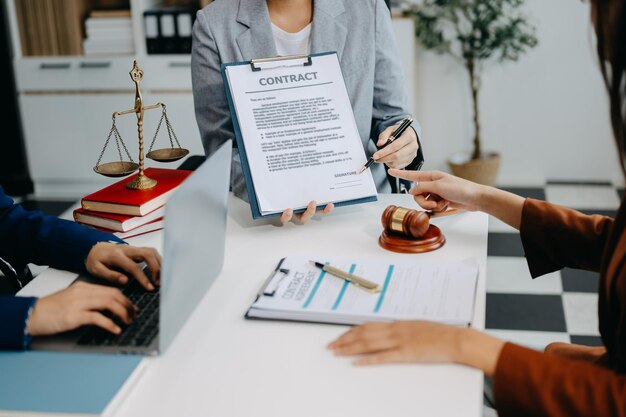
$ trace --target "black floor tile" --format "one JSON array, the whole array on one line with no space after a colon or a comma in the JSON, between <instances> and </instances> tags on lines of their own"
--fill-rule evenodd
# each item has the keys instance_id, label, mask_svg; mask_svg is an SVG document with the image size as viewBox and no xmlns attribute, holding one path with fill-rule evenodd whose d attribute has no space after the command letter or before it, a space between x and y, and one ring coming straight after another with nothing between
<instances>
[{"instance_id":1,"label":"black floor tile","mask_svg":"<svg viewBox=\"0 0 626 417\"><path fill-rule=\"evenodd\" d=\"M591 186L611 186L613 185L611 181L597 181L589 180L585 181L565 180L548 180L546 185L568 185Z\"/></svg>"},{"instance_id":2,"label":"black floor tile","mask_svg":"<svg viewBox=\"0 0 626 417\"><path fill-rule=\"evenodd\" d=\"M7 278L0 273L0 296L13 295L14 295L16 291L14 287L8 282Z\"/></svg>"},{"instance_id":3,"label":"black floor tile","mask_svg":"<svg viewBox=\"0 0 626 417\"><path fill-rule=\"evenodd\" d=\"M546 200L545 191L543 188L537 188L515 187L501 187L501 189L514 193L523 197L536 199L541 200Z\"/></svg>"},{"instance_id":4,"label":"black floor tile","mask_svg":"<svg viewBox=\"0 0 626 417\"><path fill-rule=\"evenodd\" d=\"M489 233L488 238L488 256L513 256L522 257L524 256L524 252L521 239L518 233Z\"/></svg>"},{"instance_id":5,"label":"black floor tile","mask_svg":"<svg viewBox=\"0 0 626 417\"><path fill-rule=\"evenodd\" d=\"M597 214L610 217L615 218L617 211L618 210L613 210L593 209L581 209L583 210L578 209L583 213L588 214L588 215Z\"/></svg>"},{"instance_id":6,"label":"black floor tile","mask_svg":"<svg viewBox=\"0 0 626 417\"><path fill-rule=\"evenodd\" d=\"M597 293L598 291L599 273L581 270L578 269L564 268L561 272L562 285L565 292L574 292Z\"/></svg>"},{"instance_id":7,"label":"black floor tile","mask_svg":"<svg viewBox=\"0 0 626 417\"><path fill-rule=\"evenodd\" d=\"M58 216L74 204L74 201L56 201L34 200L26 200L20 204L27 210L38 210L50 215Z\"/></svg>"},{"instance_id":8,"label":"black floor tile","mask_svg":"<svg viewBox=\"0 0 626 417\"><path fill-rule=\"evenodd\" d=\"M590 346L603 346L603 343L600 336L582 336L570 335L571 343L576 344Z\"/></svg>"},{"instance_id":9,"label":"black floor tile","mask_svg":"<svg viewBox=\"0 0 626 417\"><path fill-rule=\"evenodd\" d=\"M539 331L567 332L561 295L493 294L488 293L486 303L486 328L491 329L524 330Z\"/></svg>"}]
</instances>

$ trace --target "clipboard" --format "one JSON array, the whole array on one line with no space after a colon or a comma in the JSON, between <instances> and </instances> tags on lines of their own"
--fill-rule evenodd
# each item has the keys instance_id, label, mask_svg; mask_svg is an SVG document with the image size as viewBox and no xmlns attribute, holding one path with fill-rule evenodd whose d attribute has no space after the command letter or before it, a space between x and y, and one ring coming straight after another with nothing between
<instances>
[{"instance_id":1,"label":"clipboard","mask_svg":"<svg viewBox=\"0 0 626 417\"><path fill-rule=\"evenodd\" d=\"M281 213L262 214L258 203L256 191L248 159L240 125L233 100L233 96L226 71L227 67L249 65L253 72L263 71L266 64L272 64L272 68L282 67L313 66L315 57L333 55L337 56L337 52L323 52L307 55L294 55L278 57L253 59L254 60L225 63L221 64L221 72L227 100L232 120L236 143L239 152L243 174L246 185L249 202L253 219L281 216ZM377 201L377 196L371 196L362 198L348 200L333 203L336 207L369 202ZM295 209L293 213L303 213L307 208ZM318 205L315 209L322 210L326 205ZM276 62L284 62L284 65L275 66Z\"/></svg>"},{"instance_id":2,"label":"clipboard","mask_svg":"<svg viewBox=\"0 0 626 417\"><path fill-rule=\"evenodd\" d=\"M346 271L358 270L357 274L380 285L383 289L377 293L366 291L310 265L309 257L298 255L281 259L264 282L244 316L246 319L346 325L354 325L372 321L417 320L428 320L458 326L471 325L474 314L479 270L478 264L472 259L453 261L397 261L362 259L325 259L321 261ZM415 285L419 280L419 291Z\"/></svg>"},{"instance_id":3,"label":"clipboard","mask_svg":"<svg viewBox=\"0 0 626 417\"><path fill-rule=\"evenodd\" d=\"M276 267L269 275L262 285L253 302L252 305L262 297L267 296L274 297L277 288L285 277L289 276L290 270L282 267L283 264L286 258L281 258ZM250 314L252 307L249 307L244 316L244 318L248 320L275 321L281 322L304 323L332 325L342 325L344 324L324 321L278 318L264 318L256 317Z\"/></svg>"}]
</instances>

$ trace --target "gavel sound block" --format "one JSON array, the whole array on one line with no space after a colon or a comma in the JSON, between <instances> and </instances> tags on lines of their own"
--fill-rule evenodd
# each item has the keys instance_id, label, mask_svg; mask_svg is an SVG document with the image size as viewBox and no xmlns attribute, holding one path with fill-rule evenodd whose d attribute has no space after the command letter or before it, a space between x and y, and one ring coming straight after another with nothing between
<instances>
[{"instance_id":1,"label":"gavel sound block","mask_svg":"<svg viewBox=\"0 0 626 417\"><path fill-rule=\"evenodd\" d=\"M401 253L420 253L429 252L437 249L444 245L445 239L440 229L436 226L429 223L430 215L426 212L391 205L386 208L381 217L382 224L384 229L379 239L380 246L388 250Z\"/></svg>"}]
</instances>

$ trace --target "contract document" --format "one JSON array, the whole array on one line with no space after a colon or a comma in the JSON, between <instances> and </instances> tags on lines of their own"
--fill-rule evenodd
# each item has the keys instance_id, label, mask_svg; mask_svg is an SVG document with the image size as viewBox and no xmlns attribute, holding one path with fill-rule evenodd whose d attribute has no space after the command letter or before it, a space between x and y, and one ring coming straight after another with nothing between
<instances>
[{"instance_id":1,"label":"contract document","mask_svg":"<svg viewBox=\"0 0 626 417\"><path fill-rule=\"evenodd\" d=\"M435 262L376 262L364 260L319 260L332 266L380 285L381 292L371 292L317 268L308 259L297 257L288 257L283 259L265 284L247 313L247 318L257 318L347 324L359 324L369 321L426 320L455 325L469 325L472 321L478 272L478 265L475 261Z\"/></svg>"},{"instance_id":2,"label":"contract document","mask_svg":"<svg viewBox=\"0 0 626 417\"><path fill-rule=\"evenodd\" d=\"M252 210L254 218L280 213L289 208L296 210L303 209L313 200L320 206L333 202L337 205L376 200L377 191L370 170L360 175L357 170L367 161L361 138L360 138L336 53L327 53L318 55L281 58L256 62L225 64L222 68L238 146Z\"/></svg>"}]
</instances>

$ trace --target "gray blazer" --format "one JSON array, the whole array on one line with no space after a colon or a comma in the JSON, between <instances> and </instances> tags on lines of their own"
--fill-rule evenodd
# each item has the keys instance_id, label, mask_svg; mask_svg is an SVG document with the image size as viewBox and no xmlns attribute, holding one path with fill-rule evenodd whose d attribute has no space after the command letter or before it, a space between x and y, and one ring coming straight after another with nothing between
<instances>
[{"instance_id":1,"label":"gray blazer","mask_svg":"<svg viewBox=\"0 0 626 417\"><path fill-rule=\"evenodd\" d=\"M389 126L396 124L403 118L409 116L406 106L406 92L399 54L392 30L390 14L383 0L315 0L311 33L311 53L334 51L338 54L360 136L368 159L376 150L375 142L381 132ZM192 66L192 79L196 118L206 154L210 155L227 139L234 138L233 128L219 66L224 63L276 56L276 52L266 0L216 0L198 12L193 31ZM233 193L247 200L238 152L234 152L231 176ZM388 192L390 188L382 164L373 164L372 171L379 192ZM414 122L415 131L421 136L421 128Z\"/></svg>"}]
</instances>

